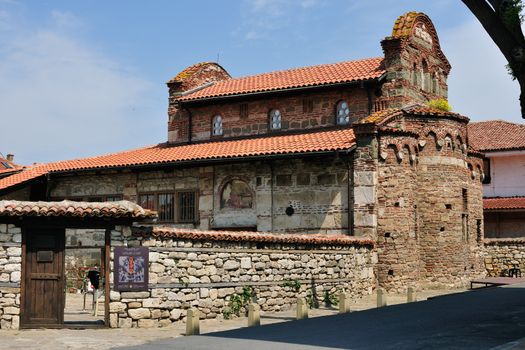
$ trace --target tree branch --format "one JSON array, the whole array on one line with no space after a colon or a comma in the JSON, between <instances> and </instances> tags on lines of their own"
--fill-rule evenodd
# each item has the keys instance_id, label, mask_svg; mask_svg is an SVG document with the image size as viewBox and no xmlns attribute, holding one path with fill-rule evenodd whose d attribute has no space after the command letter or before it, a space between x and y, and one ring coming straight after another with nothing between
<instances>
[{"instance_id":1,"label":"tree branch","mask_svg":"<svg viewBox=\"0 0 525 350\"><path fill-rule=\"evenodd\" d=\"M521 43L517 42L514 36L504 25L498 16L485 0L461 0L476 17L503 54L509 63L513 63L514 59L512 53L513 48L522 47Z\"/></svg>"}]
</instances>

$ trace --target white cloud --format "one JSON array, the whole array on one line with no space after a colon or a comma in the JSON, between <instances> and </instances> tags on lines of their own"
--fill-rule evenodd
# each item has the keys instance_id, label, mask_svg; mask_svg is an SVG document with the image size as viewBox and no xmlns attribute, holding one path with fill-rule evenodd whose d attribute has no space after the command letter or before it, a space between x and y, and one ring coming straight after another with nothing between
<instances>
[{"instance_id":1,"label":"white cloud","mask_svg":"<svg viewBox=\"0 0 525 350\"><path fill-rule=\"evenodd\" d=\"M322 0L245 0L244 4L245 10L242 15L243 21L240 27L236 30L234 34L242 33L242 37L246 40L254 40L266 38L271 38L276 31L289 26L296 20L304 14L300 11L308 11L321 4Z\"/></svg>"},{"instance_id":2,"label":"white cloud","mask_svg":"<svg viewBox=\"0 0 525 350\"><path fill-rule=\"evenodd\" d=\"M16 25L16 19L0 22L0 122L2 133L0 140L0 152L17 154L16 161L25 164L94 155L162 141L157 135L164 134L162 127L155 125L150 120L143 118L146 95L151 88L151 84L89 45L75 38L73 28L79 25L79 20L71 14L54 11L50 14L54 24L48 28L27 29ZM154 131L149 135L148 123ZM155 137L153 142L148 138L152 133ZM138 138L142 133L144 138Z\"/></svg>"},{"instance_id":3,"label":"white cloud","mask_svg":"<svg viewBox=\"0 0 525 350\"><path fill-rule=\"evenodd\" d=\"M520 123L523 123L519 106L519 85L507 72L505 66L507 62L495 44L477 21L473 19L458 27L442 32L440 41L444 52L453 67L449 79L449 98L454 110L469 117L474 121L492 119L502 119Z\"/></svg>"}]
</instances>

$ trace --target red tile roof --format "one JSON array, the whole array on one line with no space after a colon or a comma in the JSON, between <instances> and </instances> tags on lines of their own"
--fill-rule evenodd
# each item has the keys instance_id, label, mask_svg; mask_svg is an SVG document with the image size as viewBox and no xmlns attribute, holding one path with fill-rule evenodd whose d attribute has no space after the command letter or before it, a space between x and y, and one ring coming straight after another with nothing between
<instances>
[{"instance_id":1,"label":"red tile roof","mask_svg":"<svg viewBox=\"0 0 525 350\"><path fill-rule=\"evenodd\" d=\"M190 161L208 160L288 154L295 154L343 150L351 148L355 143L355 137L352 128L287 135L257 137L239 140L227 140L186 145L172 146L164 144L127 151L94 157L45 164L34 166L20 173L0 179L0 190L25 182L48 173L135 166L174 163Z\"/></svg>"},{"instance_id":2,"label":"red tile roof","mask_svg":"<svg viewBox=\"0 0 525 350\"><path fill-rule=\"evenodd\" d=\"M506 210L521 209L525 209L525 197L500 197L496 198L483 198L483 210Z\"/></svg>"},{"instance_id":3,"label":"red tile roof","mask_svg":"<svg viewBox=\"0 0 525 350\"><path fill-rule=\"evenodd\" d=\"M10 173L14 173L19 172L23 169L23 167L12 162L0 156L0 176L4 176Z\"/></svg>"},{"instance_id":4,"label":"red tile roof","mask_svg":"<svg viewBox=\"0 0 525 350\"><path fill-rule=\"evenodd\" d=\"M469 120L468 118L457 113L434 108L419 104L413 104L400 108L389 108L377 111L373 113L367 117L360 120L357 124L366 124L371 123L376 124L380 124L385 121L391 119L389 118L403 114L419 115L424 116L446 117L458 119L465 121Z\"/></svg>"},{"instance_id":5,"label":"red tile roof","mask_svg":"<svg viewBox=\"0 0 525 350\"><path fill-rule=\"evenodd\" d=\"M156 212L144 209L138 205L129 201L107 202L76 202L72 201L50 202L40 202L18 201L5 200L0 202L0 216L16 216L75 217L124 218L144 219L148 218L152 219L157 217Z\"/></svg>"},{"instance_id":6,"label":"red tile roof","mask_svg":"<svg viewBox=\"0 0 525 350\"><path fill-rule=\"evenodd\" d=\"M520 245L525 244L525 238L519 237L521 238L485 238L484 241L484 245Z\"/></svg>"},{"instance_id":7,"label":"red tile roof","mask_svg":"<svg viewBox=\"0 0 525 350\"><path fill-rule=\"evenodd\" d=\"M525 149L525 125L499 120L491 120L493 121L475 122L468 125L469 144L476 150L484 152L496 151L515 150L520 150Z\"/></svg>"},{"instance_id":8,"label":"red tile roof","mask_svg":"<svg viewBox=\"0 0 525 350\"><path fill-rule=\"evenodd\" d=\"M238 78L223 80L203 89L190 94L179 97L178 101L185 101L217 97L270 91L304 87L308 87L376 79L385 73L382 57L373 58L329 64L305 67L273 72Z\"/></svg>"},{"instance_id":9,"label":"red tile roof","mask_svg":"<svg viewBox=\"0 0 525 350\"><path fill-rule=\"evenodd\" d=\"M183 229L168 227L144 227L136 228L133 228L133 235L147 237L152 236L158 238L172 238L194 240L221 241L247 242L268 243L279 243L284 244L288 243L299 244L324 245L374 246L374 241L370 239L343 235L307 234L266 233L221 231L207 231Z\"/></svg>"}]
</instances>

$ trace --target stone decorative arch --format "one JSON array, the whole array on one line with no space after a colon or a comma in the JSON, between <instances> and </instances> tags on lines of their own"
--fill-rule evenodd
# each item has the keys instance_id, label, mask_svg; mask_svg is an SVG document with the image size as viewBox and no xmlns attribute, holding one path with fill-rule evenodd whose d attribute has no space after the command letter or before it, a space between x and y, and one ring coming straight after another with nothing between
<instances>
[{"instance_id":1,"label":"stone decorative arch","mask_svg":"<svg viewBox=\"0 0 525 350\"><path fill-rule=\"evenodd\" d=\"M430 18L426 14L419 12L409 12L400 16L396 21L393 28L391 37L401 39L406 43L407 42L414 38L421 40L429 45L435 53L445 64L445 74L448 76L451 66L441 49L437 32Z\"/></svg>"},{"instance_id":2,"label":"stone decorative arch","mask_svg":"<svg viewBox=\"0 0 525 350\"><path fill-rule=\"evenodd\" d=\"M450 145L450 149L453 150L455 149L454 136L453 138L452 133L447 132L444 137L443 139L444 143L444 147L449 147Z\"/></svg>"},{"instance_id":3,"label":"stone decorative arch","mask_svg":"<svg viewBox=\"0 0 525 350\"><path fill-rule=\"evenodd\" d=\"M229 176L223 180L219 188L219 204L221 209L254 209L254 202L255 194L247 179L239 176Z\"/></svg>"}]
</instances>

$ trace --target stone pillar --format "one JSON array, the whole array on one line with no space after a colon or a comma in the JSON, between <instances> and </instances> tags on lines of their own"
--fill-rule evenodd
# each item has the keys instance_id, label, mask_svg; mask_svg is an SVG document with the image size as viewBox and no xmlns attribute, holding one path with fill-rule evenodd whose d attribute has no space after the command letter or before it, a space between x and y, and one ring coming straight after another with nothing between
<instances>
[{"instance_id":1,"label":"stone pillar","mask_svg":"<svg viewBox=\"0 0 525 350\"><path fill-rule=\"evenodd\" d=\"M186 336L195 335L199 335L200 333L200 325L199 321L200 315L199 311L196 309L188 309L187 311L186 326Z\"/></svg>"},{"instance_id":2,"label":"stone pillar","mask_svg":"<svg viewBox=\"0 0 525 350\"><path fill-rule=\"evenodd\" d=\"M350 312L350 298L346 293L342 292L339 295L339 313L346 313Z\"/></svg>"},{"instance_id":3,"label":"stone pillar","mask_svg":"<svg viewBox=\"0 0 525 350\"><path fill-rule=\"evenodd\" d=\"M413 287L409 287L407 290L407 303L415 302L416 300L416 296L415 291Z\"/></svg>"},{"instance_id":4,"label":"stone pillar","mask_svg":"<svg viewBox=\"0 0 525 350\"><path fill-rule=\"evenodd\" d=\"M248 327L260 326L260 306L254 303L250 303L248 306Z\"/></svg>"},{"instance_id":5,"label":"stone pillar","mask_svg":"<svg viewBox=\"0 0 525 350\"><path fill-rule=\"evenodd\" d=\"M387 297L385 292L384 289L380 288L378 288L377 291L377 307L382 307L387 306Z\"/></svg>"},{"instance_id":6,"label":"stone pillar","mask_svg":"<svg viewBox=\"0 0 525 350\"><path fill-rule=\"evenodd\" d=\"M296 315L296 319L299 320L308 318L308 306L305 299L303 298L298 298L297 301Z\"/></svg>"},{"instance_id":7,"label":"stone pillar","mask_svg":"<svg viewBox=\"0 0 525 350\"><path fill-rule=\"evenodd\" d=\"M361 236L368 237L373 239L377 239L377 195L376 191L377 183L378 144L376 139L374 126L366 125L362 125L355 128L357 148L356 148L353 161L353 191L353 211L354 215L353 222L353 232L355 236Z\"/></svg>"}]
</instances>

